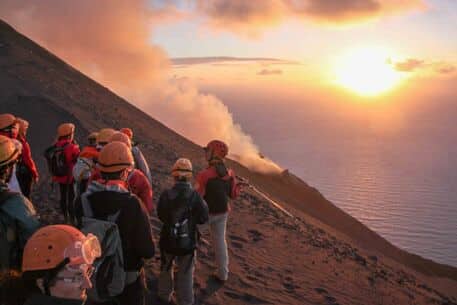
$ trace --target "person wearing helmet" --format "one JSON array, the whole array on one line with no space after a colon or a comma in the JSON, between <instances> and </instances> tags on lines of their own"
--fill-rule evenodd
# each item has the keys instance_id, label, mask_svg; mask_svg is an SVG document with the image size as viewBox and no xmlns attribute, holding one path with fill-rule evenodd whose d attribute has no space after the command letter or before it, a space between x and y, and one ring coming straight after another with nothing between
<instances>
[{"instance_id":1,"label":"person wearing helmet","mask_svg":"<svg viewBox=\"0 0 457 305\"><path fill-rule=\"evenodd\" d=\"M158 294L161 301L166 303L171 301L171 297L173 290L173 264L177 264L176 285L177 305L189 305L194 304L193 282L193 278L195 266L195 251L198 239L197 225L206 223L208 220L208 207L199 194L193 188L190 181L192 177L192 164L188 159L180 158L175 163L171 172L175 182L174 186L170 189L166 190L161 194L157 209L158 216L163 224L160 235L161 265L161 270L158 283Z\"/></svg>"},{"instance_id":2,"label":"person wearing helmet","mask_svg":"<svg viewBox=\"0 0 457 305\"><path fill-rule=\"evenodd\" d=\"M96 147L97 147L97 138L99 133L97 132L91 132L87 137L87 141L88 145L84 146L80 154L81 157L93 159L97 159L98 157L99 152Z\"/></svg>"},{"instance_id":3,"label":"person wearing helmet","mask_svg":"<svg viewBox=\"0 0 457 305\"><path fill-rule=\"evenodd\" d=\"M132 168L129 173L128 177L127 182L132 193L136 195L140 198L142 202L149 214L153 214L152 213L154 209L153 202L153 192L152 187L149 181L142 171L136 168ZM111 137L110 142L115 141L119 141L124 143L131 149L132 147L130 139L127 135L121 132L117 132Z\"/></svg>"},{"instance_id":4,"label":"person wearing helmet","mask_svg":"<svg viewBox=\"0 0 457 305\"><path fill-rule=\"evenodd\" d=\"M115 132L117 131L111 128L102 128L98 133L96 140L96 147L98 151L102 151L101 150L106 144L108 144L110 139Z\"/></svg>"},{"instance_id":5,"label":"person wearing helmet","mask_svg":"<svg viewBox=\"0 0 457 305\"><path fill-rule=\"evenodd\" d=\"M74 198L73 177L72 173L74 165L75 165L80 152L79 145L74 140L75 125L71 123L63 123L58 126L57 133L57 142L52 146L55 148L62 149L64 160L63 164L64 168L61 170L62 174L51 173L53 174L52 180L59 184L60 196L60 205L64 216L65 222L70 223L74 217L74 212L72 206Z\"/></svg>"},{"instance_id":6,"label":"person wearing helmet","mask_svg":"<svg viewBox=\"0 0 457 305\"><path fill-rule=\"evenodd\" d=\"M119 230L122 246L124 262L124 268L127 274L126 283L123 293L115 298L121 304L145 304L145 293L143 264L144 259L153 258L155 250L148 215L139 198L130 192L126 181L130 170L133 166L133 157L127 145L118 141L114 141L105 145L100 153L97 165L100 171L101 178L90 182L84 196L93 213L90 217L105 221L111 215L119 213L116 222ZM79 220L84 215L81 197L77 197L75 202L79 212Z\"/></svg>"},{"instance_id":7,"label":"person wearing helmet","mask_svg":"<svg viewBox=\"0 0 457 305\"><path fill-rule=\"evenodd\" d=\"M7 113L3 114L0 114L0 135L2 135L12 139L14 143L20 152L20 155L22 152L22 146L21 142L17 139L19 132L19 124L18 120L14 115ZM16 164L13 168L13 174L8 184L11 191L17 192L21 192L21 188L16 174L17 168Z\"/></svg>"},{"instance_id":8,"label":"person wearing helmet","mask_svg":"<svg viewBox=\"0 0 457 305\"><path fill-rule=\"evenodd\" d=\"M240 190L236 180L236 176L233 170L226 167L224 160L228 153L228 146L223 142L218 140L214 140L209 142L205 148L205 157L208 162L208 167L197 175L196 189L205 200L208 205L209 211L209 226L213 244L215 251L217 270L214 276L219 282L224 282L228 279L229 269L228 267L229 261L226 238L226 230L228 215L230 208L229 201L237 197Z\"/></svg>"},{"instance_id":9,"label":"person wearing helmet","mask_svg":"<svg viewBox=\"0 0 457 305\"><path fill-rule=\"evenodd\" d=\"M80 153L76 163L73 169L73 174L75 190L75 193L79 195L83 193L86 189L91 174L98 159L99 151L97 148L97 142L98 132L92 132L87 136L88 145L84 146Z\"/></svg>"},{"instance_id":10,"label":"person wearing helmet","mask_svg":"<svg viewBox=\"0 0 457 305\"><path fill-rule=\"evenodd\" d=\"M152 181L152 177L149 165L139 147L133 140L133 131L129 128L121 128L120 131L121 132L128 136L132 144L132 152L134 159L135 164L135 168L139 169L147 178L151 186L153 185Z\"/></svg>"},{"instance_id":11,"label":"person wearing helmet","mask_svg":"<svg viewBox=\"0 0 457 305\"><path fill-rule=\"evenodd\" d=\"M19 123L17 119L14 115L7 113L3 113L5 114L0 114L0 135L3 135L8 137L12 139L16 139L19 133Z\"/></svg>"},{"instance_id":12,"label":"person wearing helmet","mask_svg":"<svg viewBox=\"0 0 457 305\"><path fill-rule=\"evenodd\" d=\"M9 269L20 269L22 250L27 240L40 225L34 208L31 202L25 197L21 193L13 192L8 188L8 183L13 175L14 165L19 157L20 153L13 140L0 134L0 270Z\"/></svg>"},{"instance_id":13,"label":"person wearing helmet","mask_svg":"<svg viewBox=\"0 0 457 305\"><path fill-rule=\"evenodd\" d=\"M153 202L153 191L151 186L145 175L139 170L135 168L131 168L128 173L127 182L129 189L132 193L136 195L140 198L143 205L146 209L151 216L154 209ZM131 144L130 140L126 134L119 132L117 132L111 137L110 142L117 141L123 142L125 144L131 149ZM101 177L100 171L96 167L92 173L91 177L89 178L89 182L91 181L100 179Z\"/></svg>"},{"instance_id":14,"label":"person wearing helmet","mask_svg":"<svg viewBox=\"0 0 457 305\"><path fill-rule=\"evenodd\" d=\"M51 225L42 228L35 232L25 246L22 264L22 274L14 272L9 272L9 278L3 277L3 281L8 283L8 296L3 297L7 300L2 300L1 304L50 305L71 305L84 304L87 297L86 290L92 287L90 278L93 271L92 263L101 255L101 248L97 237L91 234L85 235L76 228L66 225Z\"/></svg>"},{"instance_id":15,"label":"person wearing helmet","mask_svg":"<svg viewBox=\"0 0 457 305\"><path fill-rule=\"evenodd\" d=\"M39 177L37 169L34 161L32 157L30 146L26 138L29 125L28 121L18 118L17 120L19 124L19 132L17 138L22 145L22 152L21 157L18 163L16 171L16 175L20 186L21 191L29 200L32 187L32 182L37 183Z\"/></svg>"}]
</instances>

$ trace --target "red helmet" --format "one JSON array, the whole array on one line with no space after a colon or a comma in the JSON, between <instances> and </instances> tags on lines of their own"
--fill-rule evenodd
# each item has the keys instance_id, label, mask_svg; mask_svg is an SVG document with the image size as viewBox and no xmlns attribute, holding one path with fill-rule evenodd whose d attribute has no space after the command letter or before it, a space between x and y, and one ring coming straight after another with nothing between
<instances>
[{"instance_id":1,"label":"red helmet","mask_svg":"<svg viewBox=\"0 0 457 305\"><path fill-rule=\"evenodd\" d=\"M228 145L223 142L219 140L213 140L209 142L205 148L205 150L210 151L213 158L214 157L218 157L222 159L223 158L228 154Z\"/></svg>"}]
</instances>

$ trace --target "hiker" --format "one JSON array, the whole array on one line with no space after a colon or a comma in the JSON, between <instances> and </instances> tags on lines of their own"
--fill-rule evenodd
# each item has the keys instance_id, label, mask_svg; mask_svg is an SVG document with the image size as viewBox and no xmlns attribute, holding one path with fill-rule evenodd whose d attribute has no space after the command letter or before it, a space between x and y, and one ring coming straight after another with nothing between
<instances>
[{"instance_id":1,"label":"hiker","mask_svg":"<svg viewBox=\"0 0 457 305\"><path fill-rule=\"evenodd\" d=\"M106 144L108 144L111 137L111 136L117 131L111 128L102 128L98 133L96 141L96 147L98 151L102 151L101 150Z\"/></svg>"},{"instance_id":2,"label":"hiker","mask_svg":"<svg viewBox=\"0 0 457 305\"><path fill-rule=\"evenodd\" d=\"M151 174L149 165L139 147L138 144L133 141L133 131L129 128L121 128L120 131L121 132L125 134L129 137L132 144L132 152L134 159L135 164L135 168L139 169L147 178L151 186L153 185L152 180L152 176Z\"/></svg>"},{"instance_id":3,"label":"hiker","mask_svg":"<svg viewBox=\"0 0 457 305\"><path fill-rule=\"evenodd\" d=\"M57 131L57 142L47 150L46 154L53 181L59 183L60 197L60 206L66 223L74 223L74 214L73 203L74 197L73 178L72 171L80 152L79 145L74 140L75 125L71 123L64 123L59 125Z\"/></svg>"},{"instance_id":4,"label":"hiker","mask_svg":"<svg viewBox=\"0 0 457 305\"><path fill-rule=\"evenodd\" d=\"M76 228L66 225L51 225L42 228L35 232L25 246L22 267L22 273L11 270L0 276L0 304L13 305L19 304L30 305L82 305L86 300L86 289L91 288L91 275L94 270L92 266L95 259L101 255L101 248L97 237L91 234L85 235Z\"/></svg>"},{"instance_id":5,"label":"hiker","mask_svg":"<svg viewBox=\"0 0 457 305\"><path fill-rule=\"evenodd\" d=\"M13 140L14 144L21 154L22 150L22 145L17 139L19 132L19 124L17 119L14 115L7 113L3 114L0 114L0 134L9 138ZM10 191L17 192L21 192L21 188L16 174L17 168L16 163L13 167L13 173L11 178L8 183Z\"/></svg>"},{"instance_id":6,"label":"hiker","mask_svg":"<svg viewBox=\"0 0 457 305\"><path fill-rule=\"evenodd\" d=\"M223 283L228 280L229 268L229 261L226 238L226 230L228 215L230 208L229 201L236 198L240 191L240 187L237 183L235 174L233 170L226 167L224 159L228 153L228 146L223 142L218 140L214 140L209 142L205 148L205 157L208 162L208 168L200 172L197 176L196 189L206 202L209 209L209 226L216 258L217 271L214 275L215 279Z\"/></svg>"},{"instance_id":7,"label":"hiker","mask_svg":"<svg viewBox=\"0 0 457 305\"><path fill-rule=\"evenodd\" d=\"M86 191L82 196L77 198L75 203L80 217L79 225L84 226L83 216L104 221L114 222L118 228L122 246L124 269L126 273L125 286L122 293L115 296L113 302L121 304L145 304L145 277L143 267L143 260L154 257L154 245L148 216L138 197L129 192L127 182L126 182L129 171L133 166L133 157L128 146L121 142L115 141L105 145L100 153L97 165L101 174L101 178L95 181L90 182Z\"/></svg>"},{"instance_id":8,"label":"hiker","mask_svg":"<svg viewBox=\"0 0 457 305\"><path fill-rule=\"evenodd\" d=\"M20 269L22 253L22 251L26 241L39 226L39 222L37 218L35 210L31 202L21 194L16 192L11 192L8 186L9 181L13 175L13 168L20 154L12 139L4 136L0 135L0 270L10 269Z\"/></svg>"},{"instance_id":9,"label":"hiker","mask_svg":"<svg viewBox=\"0 0 457 305\"><path fill-rule=\"evenodd\" d=\"M83 147L80 153L76 163L73 169L73 174L75 190L75 194L78 195L82 194L86 190L89 179L92 174L92 171L98 158L99 152L96 147L97 145L97 140L98 132L92 132L87 136L88 145Z\"/></svg>"},{"instance_id":10,"label":"hiker","mask_svg":"<svg viewBox=\"0 0 457 305\"><path fill-rule=\"evenodd\" d=\"M127 182L129 190L140 198L143 205L146 209L151 216L154 209L153 204L153 191L151 186L145 175L139 170L134 168L130 168L128 173ZM127 145L131 150L131 143L129 138L125 134L120 132L115 132L109 142L119 141ZM96 168L95 168L89 180L89 181L101 179L100 171Z\"/></svg>"},{"instance_id":11,"label":"hiker","mask_svg":"<svg viewBox=\"0 0 457 305\"><path fill-rule=\"evenodd\" d=\"M189 305L194 304L193 282L193 278L195 266L195 251L198 239L198 234L197 225L208 222L208 208L206 204L200 196L193 188L190 181L192 177L192 163L187 159L181 158L176 161L173 167L171 173L174 178L175 184L171 189L166 190L161 194L157 209L158 216L163 224L160 234L161 266L161 270L158 283L158 294L161 301L166 303L171 301L171 297L173 290L173 264L176 263L178 270L176 276L176 292L178 305Z\"/></svg>"},{"instance_id":12,"label":"hiker","mask_svg":"<svg viewBox=\"0 0 457 305\"><path fill-rule=\"evenodd\" d=\"M28 121L18 117L19 128L18 139L22 145L22 152L21 157L16 167L16 174L19 184L21 191L29 200L33 183L37 184L39 177L38 172L34 161L32 157L30 146L26 138L29 125Z\"/></svg>"}]
</instances>

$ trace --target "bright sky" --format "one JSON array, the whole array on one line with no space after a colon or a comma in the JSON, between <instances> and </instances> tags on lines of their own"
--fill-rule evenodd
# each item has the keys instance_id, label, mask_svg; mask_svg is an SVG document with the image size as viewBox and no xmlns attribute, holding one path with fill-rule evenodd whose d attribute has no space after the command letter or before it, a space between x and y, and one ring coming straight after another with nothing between
<instances>
[{"instance_id":1,"label":"bright sky","mask_svg":"<svg viewBox=\"0 0 457 305\"><path fill-rule=\"evenodd\" d=\"M0 1L0 17L17 29L75 67L122 96L175 130L201 145L213 138L226 139L236 154L258 158L257 150L252 140L237 123L237 118L232 116L232 109L238 105L260 108L275 103L288 109L309 109L308 100L317 103L316 109L354 114L385 113L381 120L390 126L401 126L392 122L392 118L402 119L407 112L400 109L400 103L406 107L406 100L448 101L456 102L457 62L457 0L196 0L118 0L104 1L82 0L77 1L43 0L38 1L17 0L13 1ZM380 106L388 105L389 110L375 111Z\"/></svg>"},{"instance_id":2,"label":"bright sky","mask_svg":"<svg viewBox=\"0 0 457 305\"><path fill-rule=\"evenodd\" d=\"M425 2L425 8L413 8L409 11L381 17L350 26L326 26L308 22L304 20L285 20L276 26L268 27L257 37L247 37L229 30L209 28L206 24L204 18L191 18L155 27L152 38L154 42L166 49L170 57L217 56L270 57L284 58L296 60L315 60L316 56L319 58L332 56L340 49L350 47L355 44L364 44L387 45L405 55L433 59L439 57L445 59L457 59L457 39L453 39L457 26L457 0L430 0Z\"/></svg>"}]
</instances>

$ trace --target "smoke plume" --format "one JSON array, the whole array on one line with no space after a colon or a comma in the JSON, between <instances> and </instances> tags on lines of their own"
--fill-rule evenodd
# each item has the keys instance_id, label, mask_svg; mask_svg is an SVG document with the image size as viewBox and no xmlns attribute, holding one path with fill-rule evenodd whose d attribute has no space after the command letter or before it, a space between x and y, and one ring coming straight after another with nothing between
<instances>
[{"instance_id":1,"label":"smoke plume","mask_svg":"<svg viewBox=\"0 0 457 305\"><path fill-rule=\"evenodd\" d=\"M172 7L155 10L145 1L137 0L96 1L86 0L73 1L45 0L37 1L5 0L0 3L0 17L80 70L127 98L139 107L181 134L202 145L215 138L226 141L229 145L232 157L254 170L266 172L281 170L273 161L259 157L258 149L250 136L243 132L242 128L234 122L231 113L221 100L214 96L200 93L196 86L185 80L167 80L170 65L169 58L162 48L151 44L151 30L155 24L175 18L182 18Z\"/></svg>"}]
</instances>

